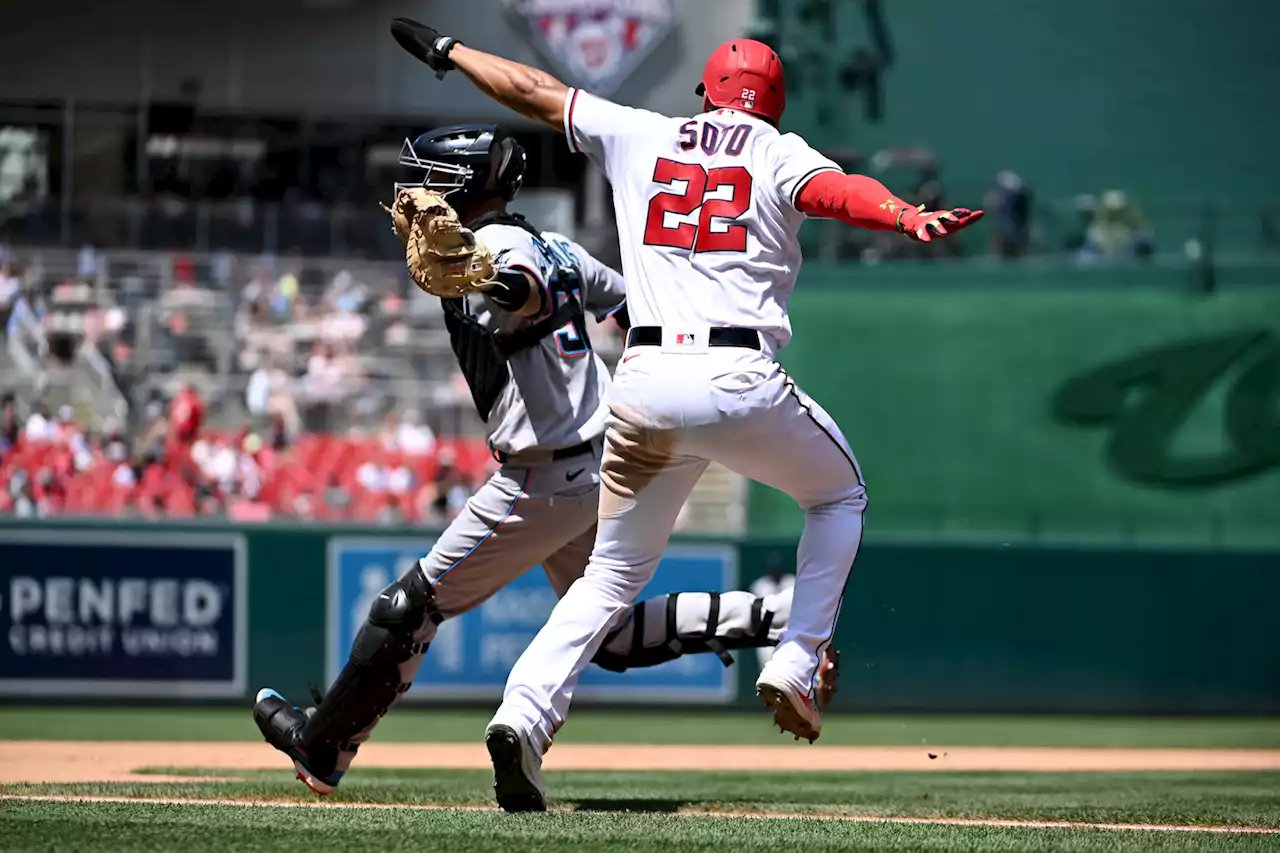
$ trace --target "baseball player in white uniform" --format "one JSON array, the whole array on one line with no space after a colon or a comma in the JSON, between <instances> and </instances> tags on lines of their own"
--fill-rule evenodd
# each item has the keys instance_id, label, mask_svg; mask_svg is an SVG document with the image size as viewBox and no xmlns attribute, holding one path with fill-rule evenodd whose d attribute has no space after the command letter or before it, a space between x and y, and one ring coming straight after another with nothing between
<instances>
[{"instance_id":1,"label":"baseball player in white uniform","mask_svg":"<svg viewBox=\"0 0 1280 853\"><path fill-rule=\"evenodd\" d=\"M443 193L497 260L497 283L487 291L444 301L444 315L457 361L489 430L489 444L501 467L476 493L419 564L376 596L343 671L314 708L298 709L269 687L259 692L253 714L265 739L291 759L300 779L319 794L333 791L378 721L408 689L441 622L472 609L539 563L559 595L585 572L595 535L609 374L588 339L584 315L626 317L623 278L562 235L541 232L506 208L524 180L525 154L517 142L491 125L459 125L433 130L405 144L400 159L414 185ZM746 592L670 594L636 605L592 656L596 664L613 671L656 665L688 653L713 652L728 664L730 650L773 645L786 627L792 595L785 591L765 597ZM822 677L824 694L835 690L834 653Z\"/></svg>"},{"instance_id":2,"label":"baseball player in white uniform","mask_svg":"<svg viewBox=\"0 0 1280 853\"><path fill-rule=\"evenodd\" d=\"M710 460L792 495L807 514L799 546L790 624L757 680L757 690L783 730L814 741L822 730L814 683L824 651L831 641L845 586L862 537L866 492L860 469L837 425L791 379L774 358L792 336L786 308L801 263L797 232L806 215L829 216L864 227L893 229L921 241L942 237L980 219L981 210L924 211L902 201L873 179L848 174L797 136L776 129L786 101L781 61L769 46L743 38L723 44L710 56L697 92L704 99L701 113L677 119L617 104L564 85L547 73L476 50L417 22L397 18L391 32L403 46L442 75L455 67L498 102L566 133L570 149L584 153L605 172L612 186L632 328L614 380L606 432L597 536L586 574L574 583L510 673L502 704L486 731L498 804L508 812L545 809L540 759L563 722L579 675L651 577L681 505Z\"/></svg>"}]
</instances>

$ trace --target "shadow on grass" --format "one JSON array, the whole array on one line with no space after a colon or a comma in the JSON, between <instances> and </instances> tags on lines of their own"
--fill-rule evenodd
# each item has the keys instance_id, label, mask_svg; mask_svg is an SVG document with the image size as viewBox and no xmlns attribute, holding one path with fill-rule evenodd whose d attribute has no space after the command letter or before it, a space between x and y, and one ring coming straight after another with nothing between
<instances>
[{"instance_id":1,"label":"shadow on grass","mask_svg":"<svg viewBox=\"0 0 1280 853\"><path fill-rule=\"evenodd\" d=\"M587 812L624 812L647 813L675 813L695 801L680 799L640 798L594 798L588 799L578 798L564 801L576 811Z\"/></svg>"}]
</instances>

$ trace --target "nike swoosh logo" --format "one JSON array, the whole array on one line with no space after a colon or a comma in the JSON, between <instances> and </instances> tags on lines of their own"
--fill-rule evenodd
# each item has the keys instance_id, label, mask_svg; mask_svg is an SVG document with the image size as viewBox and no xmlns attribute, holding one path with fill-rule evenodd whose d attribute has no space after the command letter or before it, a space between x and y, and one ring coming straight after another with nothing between
<instances>
[{"instance_id":1,"label":"nike swoosh logo","mask_svg":"<svg viewBox=\"0 0 1280 853\"><path fill-rule=\"evenodd\" d=\"M625 363L630 360L638 356L641 353L634 353L626 356L622 359L622 363Z\"/></svg>"},{"instance_id":2,"label":"nike swoosh logo","mask_svg":"<svg viewBox=\"0 0 1280 853\"><path fill-rule=\"evenodd\" d=\"M567 474L567 480L570 482L574 481L577 477L581 475L587 469L583 468L576 471Z\"/></svg>"}]
</instances>

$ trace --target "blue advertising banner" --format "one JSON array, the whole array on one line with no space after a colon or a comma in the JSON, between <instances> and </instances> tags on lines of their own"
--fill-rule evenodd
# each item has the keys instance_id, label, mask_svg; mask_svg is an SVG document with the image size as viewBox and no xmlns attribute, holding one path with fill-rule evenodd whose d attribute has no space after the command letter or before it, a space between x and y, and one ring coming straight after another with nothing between
<instances>
[{"instance_id":1,"label":"blue advertising banner","mask_svg":"<svg viewBox=\"0 0 1280 853\"><path fill-rule=\"evenodd\" d=\"M137 531L32 530L0 530L0 695L209 698L242 696L246 688L247 640L247 583L244 541L241 535Z\"/></svg>"},{"instance_id":2,"label":"blue advertising banner","mask_svg":"<svg viewBox=\"0 0 1280 853\"><path fill-rule=\"evenodd\" d=\"M405 699L495 699L501 696L509 670L548 617L558 599L540 566L534 568L497 592L480 607L442 624ZM334 539L329 544L326 672L329 684L335 679L376 594L430 550L434 540ZM736 696L736 678L715 655L689 655L657 666L613 674L592 665L585 671L575 698L641 702L730 703ZM736 548L724 546L675 546L667 551L639 600L672 592L734 589L737 581Z\"/></svg>"}]
</instances>

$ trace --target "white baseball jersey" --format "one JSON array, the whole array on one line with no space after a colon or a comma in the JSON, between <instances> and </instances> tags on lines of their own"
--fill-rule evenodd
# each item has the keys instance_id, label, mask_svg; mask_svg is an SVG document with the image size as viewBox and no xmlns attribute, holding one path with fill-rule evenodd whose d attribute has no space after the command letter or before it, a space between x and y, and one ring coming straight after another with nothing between
<instances>
[{"instance_id":1,"label":"white baseball jersey","mask_svg":"<svg viewBox=\"0 0 1280 853\"><path fill-rule=\"evenodd\" d=\"M795 209L795 197L803 185L817 173L841 168L794 134L782 134L769 123L748 114L722 108L690 118L675 118L619 105L580 90L569 89L565 112L565 131L571 148L586 154L603 169L612 185L631 322L634 326L653 325L692 331L707 327L734 326L756 329L771 336L779 349L791 339L787 305L802 261L796 235L805 216Z\"/></svg>"},{"instance_id":2,"label":"white baseball jersey","mask_svg":"<svg viewBox=\"0 0 1280 853\"><path fill-rule=\"evenodd\" d=\"M491 447L510 454L531 450L550 450L572 446L602 435L607 408L608 369L591 348L583 324L573 320L534 346L514 354L508 362L512 378L495 404L488 420ZM497 223L481 227L476 235L495 255L497 269L526 272L543 291L549 315L567 295L563 284L555 281L559 268L572 267L579 273L573 292L583 309L601 320L617 309L626 297L623 277L591 256L580 245L559 234L544 231L540 245L528 231L516 226ZM467 297L467 310L484 326L496 332L510 332L538 321L541 317L523 318L500 308L481 292Z\"/></svg>"}]
</instances>

